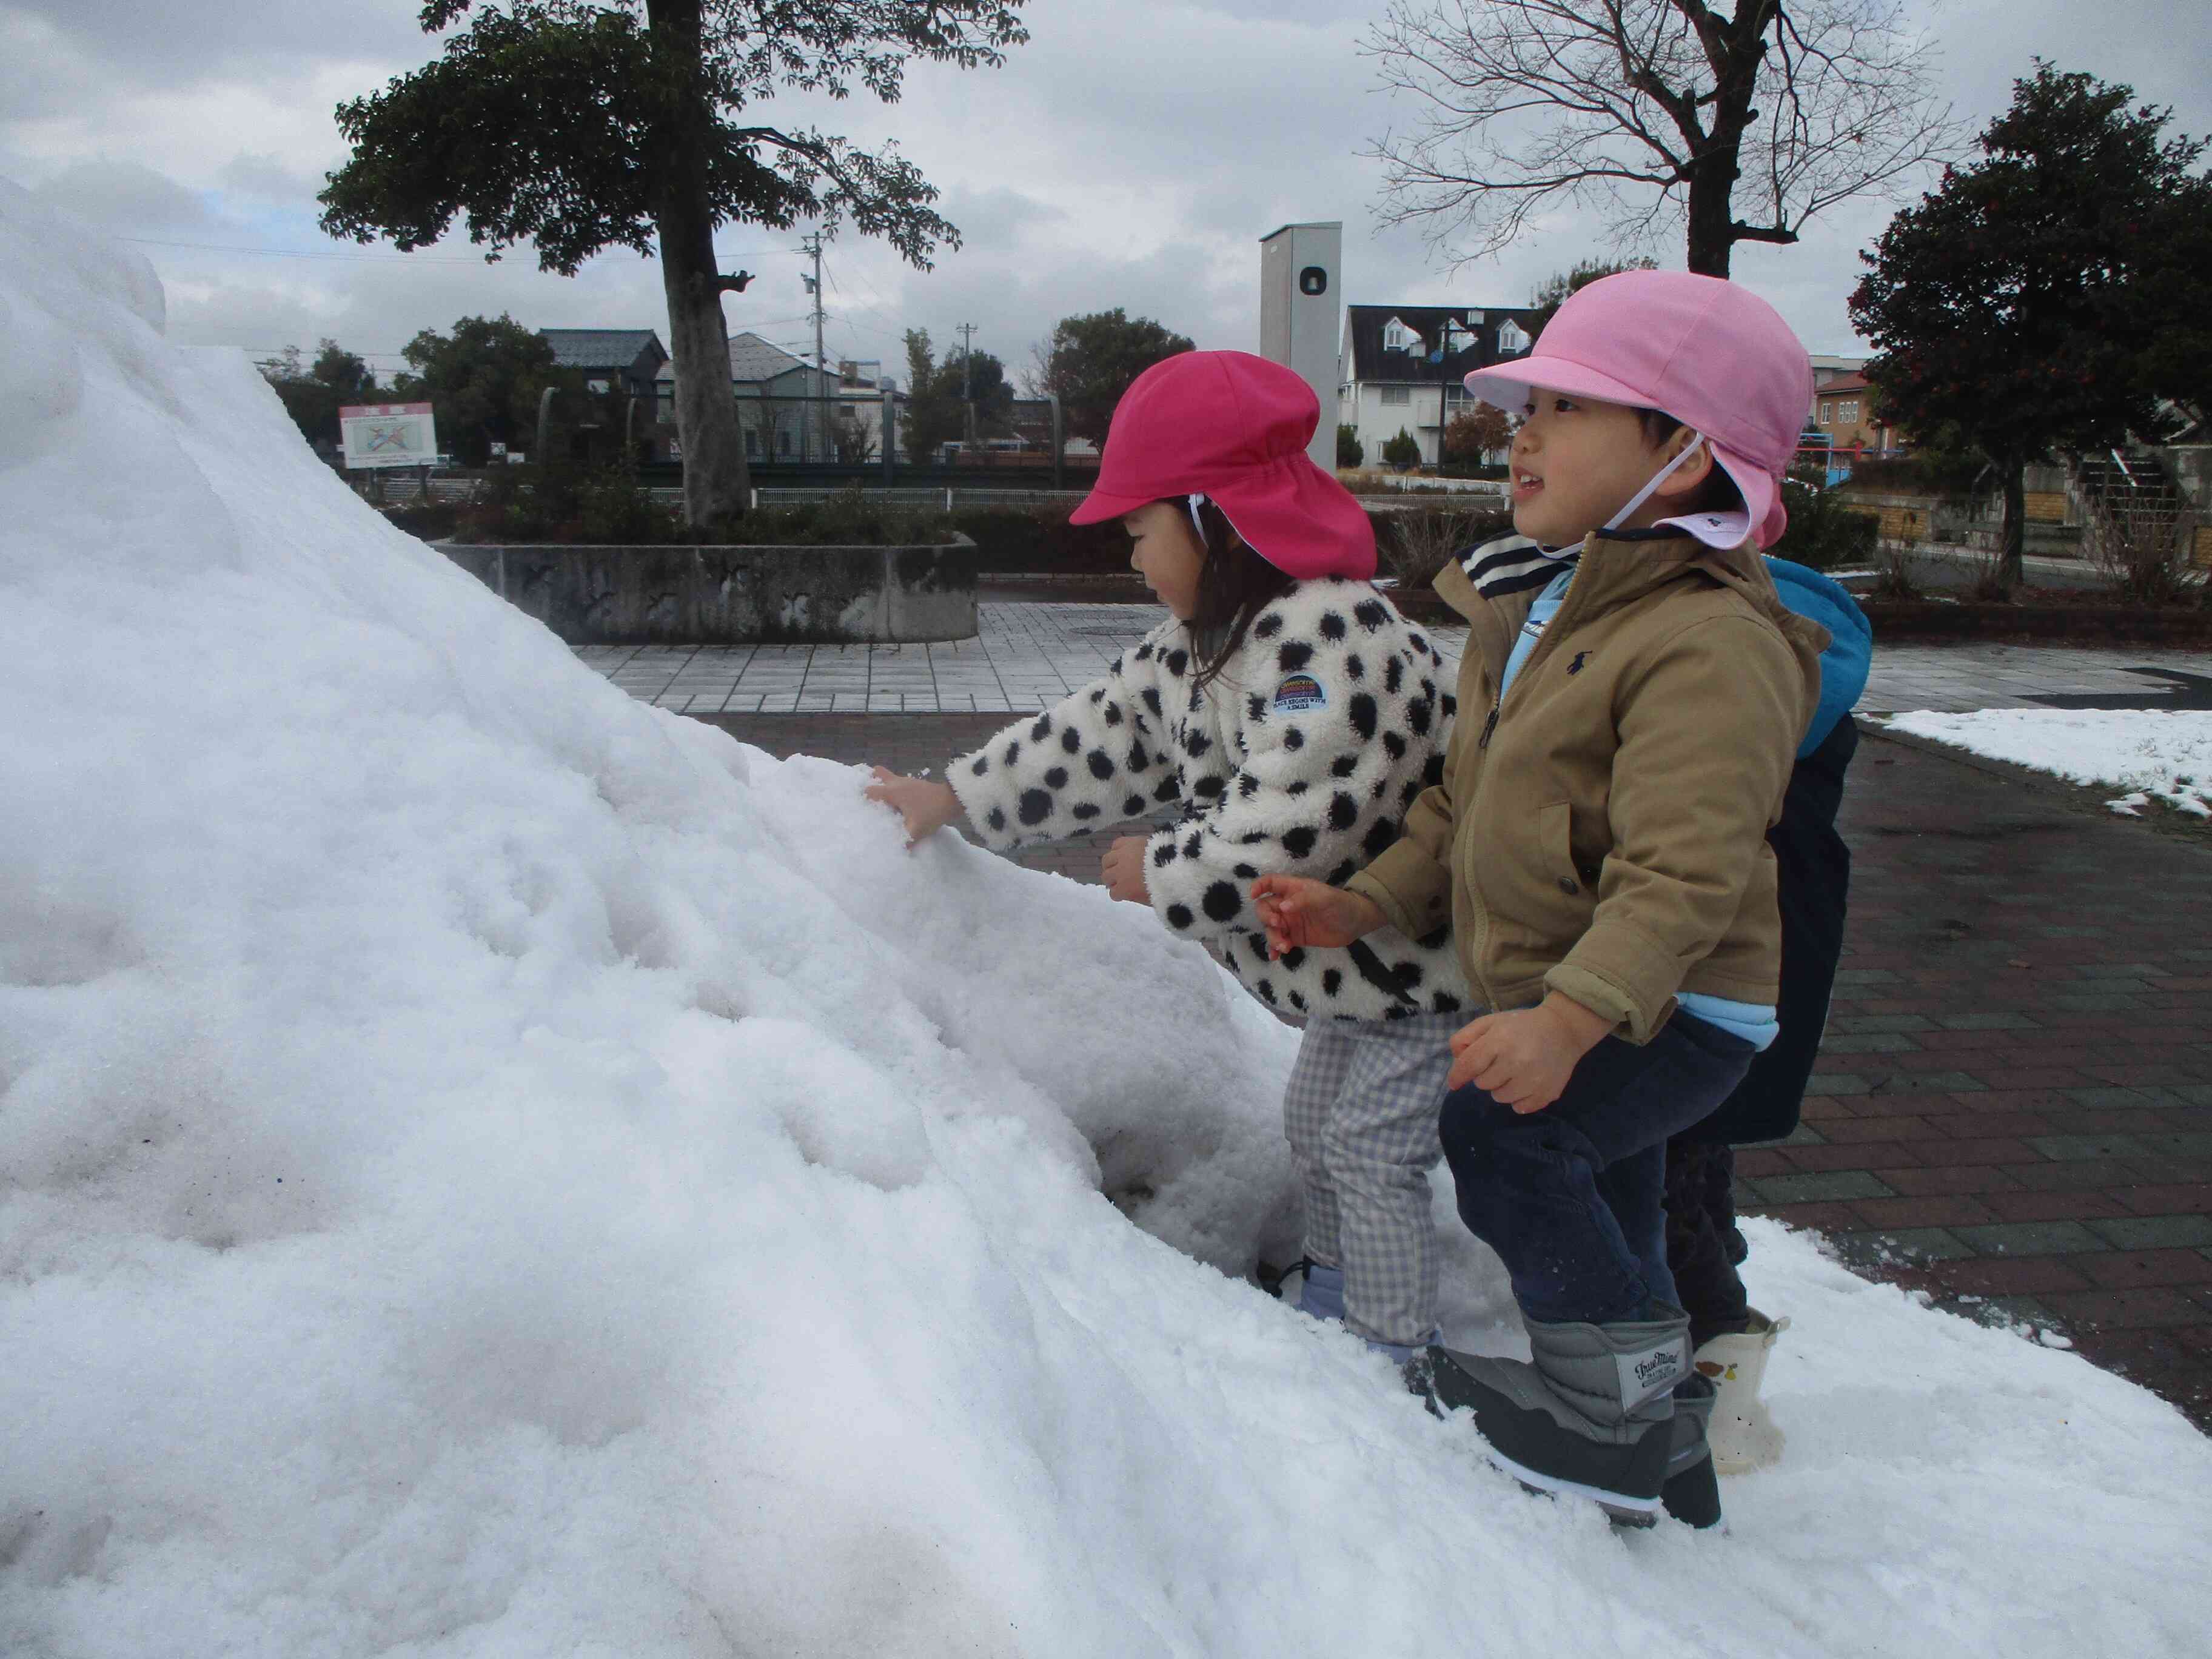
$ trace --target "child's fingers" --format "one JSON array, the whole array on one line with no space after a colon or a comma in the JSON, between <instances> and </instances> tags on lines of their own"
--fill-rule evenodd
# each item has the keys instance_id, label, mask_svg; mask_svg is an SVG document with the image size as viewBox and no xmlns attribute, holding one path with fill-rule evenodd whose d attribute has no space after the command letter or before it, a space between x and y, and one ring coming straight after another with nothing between
<instances>
[{"instance_id":1,"label":"child's fingers","mask_svg":"<svg viewBox=\"0 0 2212 1659\"><path fill-rule=\"evenodd\" d=\"M1488 1033L1495 1016L1484 1015L1455 1030L1449 1039L1449 1045L1455 1054L1464 1053L1469 1046Z\"/></svg>"}]
</instances>

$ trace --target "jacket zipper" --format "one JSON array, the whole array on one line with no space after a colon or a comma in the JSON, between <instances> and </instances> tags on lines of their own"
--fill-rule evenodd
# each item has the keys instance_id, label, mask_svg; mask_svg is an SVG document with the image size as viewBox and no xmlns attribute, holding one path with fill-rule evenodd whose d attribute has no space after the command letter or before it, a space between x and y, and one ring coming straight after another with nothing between
<instances>
[{"instance_id":1,"label":"jacket zipper","mask_svg":"<svg viewBox=\"0 0 2212 1659\"><path fill-rule=\"evenodd\" d=\"M1482 996L1484 1007L1490 1012L1500 1012L1493 989L1480 972L1480 964L1486 960L1489 909L1471 875L1468 884L1474 914L1475 934L1471 957L1478 970L1468 975ZM1555 614L1516 678L1525 680L1559 633L1582 585L1571 580L1559 611ZM1499 720L1506 690L1502 663L1495 669L1501 684L1478 742L1478 752L1486 751ZM1455 852L1470 872L1476 866L1465 860L1465 852L1457 845L1464 826L1474 819L1471 812L1462 817L1455 833ZM1486 779L1486 763L1475 779L1478 793Z\"/></svg>"}]
</instances>

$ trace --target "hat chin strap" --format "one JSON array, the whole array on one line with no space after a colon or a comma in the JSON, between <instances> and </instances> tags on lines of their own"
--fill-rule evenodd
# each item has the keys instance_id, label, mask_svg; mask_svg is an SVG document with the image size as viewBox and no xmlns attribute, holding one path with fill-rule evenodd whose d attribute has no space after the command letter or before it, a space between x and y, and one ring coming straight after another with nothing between
<instances>
[{"instance_id":1,"label":"hat chin strap","mask_svg":"<svg viewBox=\"0 0 2212 1659\"><path fill-rule=\"evenodd\" d=\"M1607 531L1617 529L1639 508L1668 477L1686 463L1706 443L1703 434L1693 431L1692 442L1653 476L1644 485L1602 528Z\"/></svg>"},{"instance_id":2,"label":"hat chin strap","mask_svg":"<svg viewBox=\"0 0 2212 1659\"><path fill-rule=\"evenodd\" d=\"M1192 492L1187 497L1188 508L1194 530L1202 548L1206 544L1206 536L1200 514L1200 507L1210 499L1204 493Z\"/></svg>"}]
</instances>

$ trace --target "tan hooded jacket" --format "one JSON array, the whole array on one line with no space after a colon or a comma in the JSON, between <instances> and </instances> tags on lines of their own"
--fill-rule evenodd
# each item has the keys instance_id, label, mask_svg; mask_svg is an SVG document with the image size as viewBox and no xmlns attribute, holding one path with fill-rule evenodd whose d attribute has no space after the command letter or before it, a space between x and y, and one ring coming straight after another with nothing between
<instances>
[{"instance_id":1,"label":"tan hooded jacket","mask_svg":"<svg viewBox=\"0 0 2212 1659\"><path fill-rule=\"evenodd\" d=\"M1786 610L1755 550L1717 551L1686 536L1597 533L1588 538L1568 594L1499 706L1500 674L1535 594L1485 600L1456 562L1438 574L1434 587L1471 624L1443 781L1414 803L1400 840L1345 884L1375 901L1398 932L1416 938L1449 921L1462 964L1477 996L1493 1011L1531 1006L1555 989L1612 1021L1628 1042L1646 1042L1670 1015L1679 990L1765 1006L1777 1000L1779 952L1776 864L1765 834L1778 816L1794 755L1818 695L1825 630Z\"/></svg>"}]
</instances>

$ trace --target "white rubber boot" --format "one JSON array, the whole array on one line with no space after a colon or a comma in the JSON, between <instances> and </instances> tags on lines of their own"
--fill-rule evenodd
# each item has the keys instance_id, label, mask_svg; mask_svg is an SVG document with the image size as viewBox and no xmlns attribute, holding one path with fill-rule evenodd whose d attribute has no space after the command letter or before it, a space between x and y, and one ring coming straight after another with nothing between
<instances>
[{"instance_id":1,"label":"white rubber boot","mask_svg":"<svg viewBox=\"0 0 2212 1659\"><path fill-rule=\"evenodd\" d=\"M1754 1309L1749 1311L1750 1328L1743 1334L1717 1336L1698 1349L1693 1362L1696 1371L1715 1383L1718 1394L1708 1431L1714 1467L1721 1476L1733 1475L1773 1464L1782 1456L1785 1437L1772 1420L1759 1395L1769 1352L1782 1332L1789 1328L1790 1319L1771 1320Z\"/></svg>"}]
</instances>

